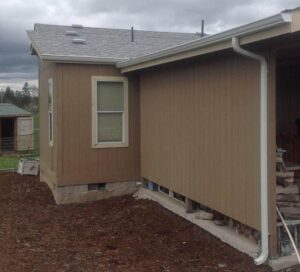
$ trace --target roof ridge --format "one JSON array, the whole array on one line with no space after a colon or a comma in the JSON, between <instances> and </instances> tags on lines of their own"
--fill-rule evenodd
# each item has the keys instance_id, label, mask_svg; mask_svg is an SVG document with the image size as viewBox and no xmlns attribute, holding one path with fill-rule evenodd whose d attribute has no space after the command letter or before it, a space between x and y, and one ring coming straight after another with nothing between
<instances>
[{"instance_id":1,"label":"roof ridge","mask_svg":"<svg viewBox=\"0 0 300 272\"><path fill-rule=\"evenodd\" d=\"M185 32L167 31L150 30L140 29L134 29L135 32L144 32L159 33L174 34L193 35L198 36L198 34L193 32ZM104 27L100 27L84 26L84 24L82 29L91 29L110 30L114 30L129 31L130 33L131 29L129 28L114 28ZM72 28L72 25L67 25L51 24L39 23L35 23L34 26L40 26L38 25L44 26L63 27L68 27Z\"/></svg>"}]
</instances>

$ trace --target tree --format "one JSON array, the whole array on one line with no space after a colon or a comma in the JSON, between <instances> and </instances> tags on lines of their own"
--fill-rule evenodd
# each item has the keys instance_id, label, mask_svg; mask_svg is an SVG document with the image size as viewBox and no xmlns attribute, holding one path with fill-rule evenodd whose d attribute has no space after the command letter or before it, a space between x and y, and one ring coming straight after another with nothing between
<instances>
[{"instance_id":1,"label":"tree","mask_svg":"<svg viewBox=\"0 0 300 272\"><path fill-rule=\"evenodd\" d=\"M38 95L38 87L35 85L31 85L30 88L30 90L32 97L37 97Z\"/></svg>"},{"instance_id":2,"label":"tree","mask_svg":"<svg viewBox=\"0 0 300 272\"><path fill-rule=\"evenodd\" d=\"M31 101L30 84L29 86L28 82L25 82L25 83L22 89L21 96L22 98L21 105L23 108L27 108L29 105Z\"/></svg>"},{"instance_id":3,"label":"tree","mask_svg":"<svg viewBox=\"0 0 300 272\"><path fill-rule=\"evenodd\" d=\"M29 86L28 82L25 82L25 83L22 89L25 93L29 92L30 88L30 84Z\"/></svg>"},{"instance_id":4,"label":"tree","mask_svg":"<svg viewBox=\"0 0 300 272\"><path fill-rule=\"evenodd\" d=\"M7 86L5 91L4 94L3 102L8 103L12 103L12 105L15 101L14 93L10 87L8 86Z\"/></svg>"}]
</instances>

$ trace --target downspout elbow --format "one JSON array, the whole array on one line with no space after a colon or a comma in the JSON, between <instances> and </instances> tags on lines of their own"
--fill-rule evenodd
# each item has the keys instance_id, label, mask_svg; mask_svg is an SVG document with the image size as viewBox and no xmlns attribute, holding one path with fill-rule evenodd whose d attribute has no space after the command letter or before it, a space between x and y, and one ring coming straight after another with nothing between
<instances>
[{"instance_id":1,"label":"downspout elbow","mask_svg":"<svg viewBox=\"0 0 300 272\"><path fill-rule=\"evenodd\" d=\"M260 169L260 189L261 195L260 199L261 205L261 248L260 255L254 260L257 265L263 264L267 260L269 255L269 251L268 212L268 139L267 132L268 118L268 114L267 110L268 106L268 66L266 59L262 56L248 51L240 47L239 38L233 36L232 41L232 46L234 51L239 54L252 59L259 61L261 66L260 81Z\"/></svg>"}]
</instances>

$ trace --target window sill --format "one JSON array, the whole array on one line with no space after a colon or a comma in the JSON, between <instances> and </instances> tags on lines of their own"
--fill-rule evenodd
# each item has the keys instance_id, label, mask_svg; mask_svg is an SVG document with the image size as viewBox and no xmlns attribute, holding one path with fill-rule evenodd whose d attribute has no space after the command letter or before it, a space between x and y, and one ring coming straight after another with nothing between
<instances>
[{"instance_id":1,"label":"window sill","mask_svg":"<svg viewBox=\"0 0 300 272\"><path fill-rule=\"evenodd\" d=\"M97 143L92 145L92 148L96 148L94 149L101 148L113 148L128 147L129 145L128 143L122 142L109 142L105 143Z\"/></svg>"}]
</instances>

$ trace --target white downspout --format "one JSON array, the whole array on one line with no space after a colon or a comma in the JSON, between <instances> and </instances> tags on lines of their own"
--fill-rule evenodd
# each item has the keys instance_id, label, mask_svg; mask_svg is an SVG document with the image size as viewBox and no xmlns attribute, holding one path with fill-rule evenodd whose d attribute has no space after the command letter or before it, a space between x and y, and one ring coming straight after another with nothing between
<instances>
[{"instance_id":1,"label":"white downspout","mask_svg":"<svg viewBox=\"0 0 300 272\"><path fill-rule=\"evenodd\" d=\"M232 41L232 46L234 51L243 56L254 59L260 62L261 67L260 72L260 181L261 195L260 199L261 203L261 251L259 256L255 259L255 263L259 265L263 263L268 259L269 251L269 242L268 219L268 135L267 131L268 119L268 115L267 111L268 105L268 96L267 98L268 90L268 67L266 59L263 56L255 54L244 49L240 47L239 38L233 36Z\"/></svg>"}]
</instances>

